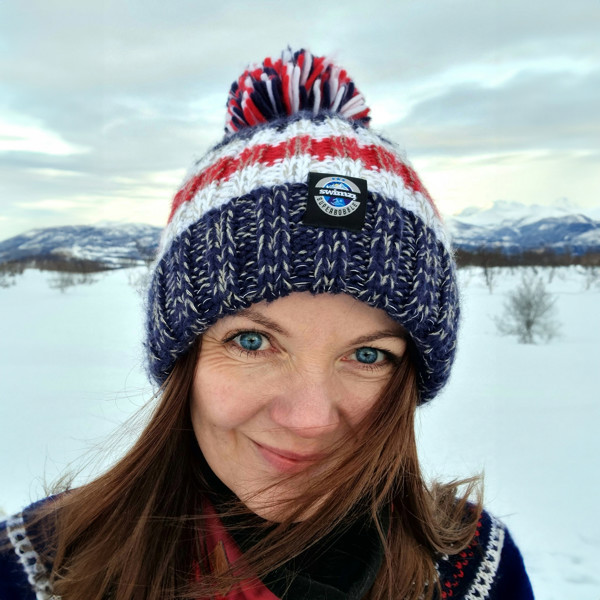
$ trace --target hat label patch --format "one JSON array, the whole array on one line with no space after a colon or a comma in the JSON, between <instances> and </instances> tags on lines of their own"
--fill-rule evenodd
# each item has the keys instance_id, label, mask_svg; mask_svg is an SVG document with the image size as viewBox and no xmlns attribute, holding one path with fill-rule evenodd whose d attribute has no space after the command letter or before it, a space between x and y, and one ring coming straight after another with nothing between
<instances>
[{"instance_id":1,"label":"hat label patch","mask_svg":"<svg viewBox=\"0 0 600 600\"><path fill-rule=\"evenodd\" d=\"M308 178L308 192L307 207L302 222L308 225L330 227L359 231L364 225L368 192L366 180L344 175L310 172Z\"/></svg>"}]
</instances>

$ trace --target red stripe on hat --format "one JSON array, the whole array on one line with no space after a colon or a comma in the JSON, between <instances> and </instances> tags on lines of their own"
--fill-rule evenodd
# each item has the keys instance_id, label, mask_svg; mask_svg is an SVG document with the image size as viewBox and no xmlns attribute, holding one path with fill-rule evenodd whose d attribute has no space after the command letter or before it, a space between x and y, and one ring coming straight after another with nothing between
<instances>
[{"instance_id":1,"label":"red stripe on hat","mask_svg":"<svg viewBox=\"0 0 600 600\"><path fill-rule=\"evenodd\" d=\"M346 158L362 162L366 169L379 172L390 172L401 177L406 187L425 196L431 205L436 215L441 218L439 213L431 197L413 169L401 161L391 152L380 146L374 144L362 146L354 139L339 137L315 139L305 135L292 138L275 145L262 144L246 148L237 155L223 157L187 181L174 197L169 218L169 223L179 207L193 198L199 190L214 182L221 183L243 168L254 165L271 166L280 161L299 155L308 155L320 161L330 158Z\"/></svg>"}]
</instances>

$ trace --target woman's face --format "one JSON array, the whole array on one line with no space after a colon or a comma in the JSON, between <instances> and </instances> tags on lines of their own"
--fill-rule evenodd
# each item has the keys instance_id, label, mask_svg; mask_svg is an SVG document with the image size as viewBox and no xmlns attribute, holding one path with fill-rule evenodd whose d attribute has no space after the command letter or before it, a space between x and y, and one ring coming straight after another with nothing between
<instances>
[{"instance_id":1,"label":"woman's face","mask_svg":"<svg viewBox=\"0 0 600 600\"><path fill-rule=\"evenodd\" d=\"M326 456L330 447L351 432L372 407L406 349L402 328L383 311L369 306L347 295L320 294L315 296L307 292L292 294L269 303L263 301L235 315L223 318L205 332L193 381L191 411L194 431L200 447L211 469L251 510L266 518L274 514L265 505L294 493L289 485L298 485L301 475L259 494L262 489L287 475L300 472Z\"/></svg>"}]
</instances>

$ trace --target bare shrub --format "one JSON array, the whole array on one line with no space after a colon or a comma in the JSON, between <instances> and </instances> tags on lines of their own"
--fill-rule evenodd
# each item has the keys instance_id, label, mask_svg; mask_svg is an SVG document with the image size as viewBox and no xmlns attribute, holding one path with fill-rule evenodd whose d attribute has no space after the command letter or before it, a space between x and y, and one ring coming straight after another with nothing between
<instances>
[{"instance_id":1,"label":"bare shrub","mask_svg":"<svg viewBox=\"0 0 600 600\"><path fill-rule=\"evenodd\" d=\"M25 266L17 261L6 261L0 264L0 288L7 288L15 285L16 283L17 277L23 274Z\"/></svg>"},{"instance_id":2,"label":"bare shrub","mask_svg":"<svg viewBox=\"0 0 600 600\"><path fill-rule=\"evenodd\" d=\"M493 293L498 273L498 267L493 267L486 263L483 267L483 274L486 285L490 293Z\"/></svg>"},{"instance_id":3,"label":"bare shrub","mask_svg":"<svg viewBox=\"0 0 600 600\"><path fill-rule=\"evenodd\" d=\"M542 278L534 272L525 272L522 277L520 284L516 289L509 293L504 306L504 313L499 317L494 319L499 333L506 335L515 335L520 343L532 344L538 341L548 341L556 337L559 333L560 327L556 311L556 298L547 289Z\"/></svg>"},{"instance_id":4,"label":"bare shrub","mask_svg":"<svg viewBox=\"0 0 600 600\"><path fill-rule=\"evenodd\" d=\"M82 259L78 259L70 257L64 257L58 254L50 256L35 257L29 260L29 266L44 271L63 272L81 274L88 274L104 272L111 269L106 264L96 260Z\"/></svg>"},{"instance_id":5,"label":"bare shrub","mask_svg":"<svg viewBox=\"0 0 600 600\"><path fill-rule=\"evenodd\" d=\"M589 290L593 287L600 287L600 268L596 266L585 266L584 269L584 286L585 290Z\"/></svg>"},{"instance_id":6,"label":"bare shrub","mask_svg":"<svg viewBox=\"0 0 600 600\"><path fill-rule=\"evenodd\" d=\"M145 297L150 284L152 272L150 268L150 264L146 264L144 268L129 268L127 274L128 283L136 292L139 296Z\"/></svg>"},{"instance_id":7,"label":"bare shrub","mask_svg":"<svg viewBox=\"0 0 600 600\"><path fill-rule=\"evenodd\" d=\"M0 288L7 288L12 286L16 284L16 279L15 275L0 271Z\"/></svg>"},{"instance_id":8,"label":"bare shrub","mask_svg":"<svg viewBox=\"0 0 600 600\"><path fill-rule=\"evenodd\" d=\"M455 248L455 257L459 268L470 266L507 267L530 266L537 266L541 267L577 265L590 266L600 266L600 251L589 251L582 254L574 254L571 250L560 251L549 248L541 248L508 253L499 248L481 246L476 249Z\"/></svg>"},{"instance_id":9,"label":"bare shrub","mask_svg":"<svg viewBox=\"0 0 600 600\"><path fill-rule=\"evenodd\" d=\"M92 273L76 273L64 271L57 271L47 280L48 286L52 289L58 289L61 293L65 293L70 288L80 285L90 285L96 283L99 277L95 277Z\"/></svg>"}]
</instances>

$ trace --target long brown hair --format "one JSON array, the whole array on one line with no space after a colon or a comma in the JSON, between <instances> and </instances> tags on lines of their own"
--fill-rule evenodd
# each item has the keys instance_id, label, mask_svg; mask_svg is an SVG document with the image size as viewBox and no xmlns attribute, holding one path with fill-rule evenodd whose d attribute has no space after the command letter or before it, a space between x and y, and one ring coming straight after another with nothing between
<instances>
[{"instance_id":1,"label":"long brown hair","mask_svg":"<svg viewBox=\"0 0 600 600\"><path fill-rule=\"evenodd\" d=\"M113 467L91 483L64 493L40 512L37 518L50 526L43 528L48 562L52 563L54 592L67 600L166 600L178 598L207 598L226 591L240 579L251 575L263 577L323 537L342 522L368 517L378 526L386 557L367 600L434 598L436 587L435 557L439 553L455 554L468 545L474 536L481 505L479 496L472 506L467 499L476 486L476 480L467 480L466 493L458 494L460 483L426 485L421 474L417 454L414 419L418 399L417 378L413 362L408 351L373 409L356 430L333 451L335 461L315 474L300 496L290 500L281 522L269 528L229 571L209 574L197 582L193 571L204 562L203 541L205 518L200 505L212 492L208 468L201 457L191 425L189 399L200 342L178 360L160 394L160 400L142 434L127 454ZM384 508L391 511L390 527L384 532L377 517ZM239 502L222 509L229 514L249 513Z\"/></svg>"}]
</instances>

